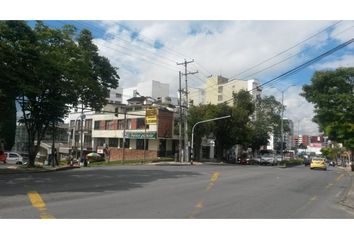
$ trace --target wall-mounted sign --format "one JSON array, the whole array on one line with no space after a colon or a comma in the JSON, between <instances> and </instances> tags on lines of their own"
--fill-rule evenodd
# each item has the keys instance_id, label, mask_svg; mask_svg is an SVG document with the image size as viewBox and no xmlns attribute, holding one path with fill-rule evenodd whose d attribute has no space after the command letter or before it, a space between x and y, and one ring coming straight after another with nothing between
<instances>
[{"instance_id":1,"label":"wall-mounted sign","mask_svg":"<svg viewBox=\"0 0 354 240\"><path fill-rule=\"evenodd\" d=\"M157 133L155 132L146 132L146 136L145 138L145 133L143 132L126 132L125 135L126 138L133 139L156 139Z\"/></svg>"},{"instance_id":2,"label":"wall-mounted sign","mask_svg":"<svg viewBox=\"0 0 354 240\"><path fill-rule=\"evenodd\" d=\"M157 124L157 109L155 108L147 108L146 111L146 124L148 125L153 124Z\"/></svg>"}]
</instances>

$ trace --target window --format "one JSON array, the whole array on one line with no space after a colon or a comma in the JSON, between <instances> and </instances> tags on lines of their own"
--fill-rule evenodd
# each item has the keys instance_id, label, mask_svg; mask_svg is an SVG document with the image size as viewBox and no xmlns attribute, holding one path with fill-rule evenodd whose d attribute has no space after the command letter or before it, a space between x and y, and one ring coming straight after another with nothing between
<instances>
[{"instance_id":1,"label":"window","mask_svg":"<svg viewBox=\"0 0 354 240\"><path fill-rule=\"evenodd\" d=\"M124 127L123 128L124 125L123 124L124 120L118 120L118 129L123 129Z\"/></svg>"},{"instance_id":2,"label":"window","mask_svg":"<svg viewBox=\"0 0 354 240\"><path fill-rule=\"evenodd\" d=\"M218 95L218 101L222 101L223 99L222 95Z\"/></svg>"},{"instance_id":3,"label":"window","mask_svg":"<svg viewBox=\"0 0 354 240\"><path fill-rule=\"evenodd\" d=\"M112 130L113 128L113 121L111 120L106 120L105 125L105 129L108 130Z\"/></svg>"},{"instance_id":4,"label":"window","mask_svg":"<svg viewBox=\"0 0 354 240\"><path fill-rule=\"evenodd\" d=\"M143 129L145 126L145 119L143 118L138 118L137 121L137 129Z\"/></svg>"},{"instance_id":5,"label":"window","mask_svg":"<svg viewBox=\"0 0 354 240\"><path fill-rule=\"evenodd\" d=\"M122 96L122 94L118 93L116 93L116 98L121 98Z\"/></svg>"},{"instance_id":6,"label":"window","mask_svg":"<svg viewBox=\"0 0 354 240\"><path fill-rule=\"evenodd\" d=\"M118 138L109 138L109 147L118 147Z\"/></svg>"},{"instance_id":7,"label":"window","mask_svg":"<svg viewBox=\"0 0 354 240\"><path fill-rule=\"evenodd\" d=\"M95 121L94 124L94 129L97 130L100 128L100 121Z\"/></svg>"},{"instance_id":8,"label":"window","mask_svg":"<svg viewBox=\"0 0 354 240\"><path fill-rule=\"evenodd\" d=\"M130 146L130 139L127 139L126 137L125 142L125 148L129 148Z\"/></svg>"},{"instance_id":9,"label":"window","mask_svg":"<svg viewBox=\"0 0 354 240\"><path fill-rule=\"evenodd\" d=\"M90 147L92 142L92 138L91 135L85 135L84 138L84 143L85 147Z\"/></svg>"},{"instance_id":10,"label":"window","mask_svg":"<svg viewBox=\"0 0 354 240\"><path fill-rule=\"evenodd\" d=\"M223 86L219 86L218 89L218 93L222 93L223 91Z\"/></svg>"},{"instance_id":11,"label":"window","mask_svg":"<svg viewBox=\"0 0 354 240\"><path fill-rule=\"evenodd\" d=\"M70 128L73 128L75 124L75 120L71 120L70 123Z\"/></svg>"},{"instance_id":12,"label":"window","mask_svg":"<svg viewBox=\"0 0 354 240\"><path fill-rule=\"evenodd\" d=\"M131 129L131 119L127 119L127 129Z\"/></svg>"},{"instance_id":13,"label":"window","mask_svg":"<svg viewBox=\"0 0 354 240\"><path fill-rule=\"evenodd\" d=\"M136 149L143 150L144 150L144 143L144 139L137 139L136 142ZM146 147L145 149L148 150L148 139L146 139Z\"/></svg>"},{"instance_id":14,"label":"window","mask_svg":"<svg viewBox=\"0 0 354 240\"><path fill-rule=\"evenodd\" d=\"M97 138L97 146L104 146L105 142L105 138Z\"/></svg>"},{"instance_id":15,"label":"window","mask_svg":"<svg viewBox=\"0 0 354 240\"><path fill-rule=\"evenodd\" d=\"M85 122L85 130L91 130L92 128L92 119L86 119Z\"/></svg>"}]
</instances>

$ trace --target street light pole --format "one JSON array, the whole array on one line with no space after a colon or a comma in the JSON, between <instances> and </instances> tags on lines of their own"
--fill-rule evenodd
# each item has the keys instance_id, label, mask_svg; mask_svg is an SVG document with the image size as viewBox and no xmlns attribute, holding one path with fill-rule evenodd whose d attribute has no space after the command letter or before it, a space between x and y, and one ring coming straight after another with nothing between
<instances>
[{"instance_id":1,"label":"street light pole","mask_svg":"<svg viewBox=\"0 0 354 240\"><path fill-rule=\"evenodd\" d=\"M284 91L286 90L282 91L282 101L281 103L282 107L281 122L281 159L282 163L284 159L283 152L283 144L284 138L283 123L284 105L283 107Z\"/></svg>"},{"instance_id":2,"label":"street light pole","mask_svg":"<svg viewBox=\"0 0 354 240\"><path fill-rule=\"evenodd\" d=\"M198 122L194 124L192 128L191 145L192 157L191 161L191 165L193 164L193 160L195 156L194 155L194 130L197 125L203 123L213 121L219 120L227 118L230 118L231 116L232 115L228 115L226 116L225 116L217 118L209 119L201 121Z\"/></svg>"},{"instance_id":3,"label":"street light pole","mask_svg":"<svg viewBox=\"0 0 354 240\"><path fill-rule=\"evenodd\" d=\"M283 126L283 120L284 116L283 118L284 112L284 103L283 105L284 99L284 92L285 92L291 87L296 85L292 85L288 86L286 89L282 90L277 89L279 88L275 88L282 92L281 108L282 106L281 119L281 161L283 161L284 160L283 151L284 133Z\"/></svg>"}]
</instances>

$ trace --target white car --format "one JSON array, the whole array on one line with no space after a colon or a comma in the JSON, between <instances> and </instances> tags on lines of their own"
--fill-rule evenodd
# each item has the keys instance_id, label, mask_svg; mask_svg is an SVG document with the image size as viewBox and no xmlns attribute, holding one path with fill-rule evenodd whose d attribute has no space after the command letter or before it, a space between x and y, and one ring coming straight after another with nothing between
<instances>
[{"instance_id":1,"label":"white car","mask_svg":"<svg viewBox=\"0 0 354 240\"><path fill-rule=\"evenodd\" d=\"M18 164L23 164L23 157L19 154L15 152L5 152L6 156L6 161L7 163Z\"/></svg>"}]
</instances>

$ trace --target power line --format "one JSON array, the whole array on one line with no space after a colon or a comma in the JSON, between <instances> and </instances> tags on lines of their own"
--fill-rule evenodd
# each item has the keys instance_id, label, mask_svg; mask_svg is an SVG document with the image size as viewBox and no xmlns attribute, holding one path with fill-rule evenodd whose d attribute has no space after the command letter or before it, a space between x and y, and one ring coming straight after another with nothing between
<instances>
[{"instance_id":1,"label":"power line","mask_svg":"<svg viewBox=\"0 0 354 240\"><path fill-rule=\"evenodd\" d=\"M343 21L341 20L333 24L318 32L303 40L290 47L286 49L281 51L273 56L262 61L253 66L250 67L243 71L238 74L237 74L230 78L230 79L234 79L235 77L240 75L263 64L285 53L306 42L320 34L324 32L333 27Z\"/></svg>"},{"instance_id":2,"label":"power line","mask_svg":"<svg viewBox=\"0 0 354 240\"><path fill-rule=\"evenodd\" d=\"M314 63L319 61L327 56L328 56L341 49L354 42L354 38L351 39L345 42L314 58L290 70L272 79L267 81L259 86L248 91L249 92L251 92L255 90L272 82L282 78L287 77L294 74L311 65ZM226 103L233 100L233 98L229 99L224 101Z\"/></svg>"},{"instance_id":3,"label":"power line","mask_svg":"<svg viewBox=\"0 0 354 240\"><path fill-rule=\"evenodd\" d=\"M167 63L154 61L150 60L145 58L144 54L139 53L135 53L135 54L139 54L139 57L136 57L144 61L154 65L159 65L164 68L175 72L177 70L171 67L175 65L168 65ZM134 54L134 51L131 51L133 50L128 48L128 47L120 45L123 48L127 49L130 52L125 52L121 50L114 47L112 47L105 45L100 45L103 47L107 49L110 49L116 52L118 52L129 56L130 55L131 57L133 52ZM104 33L104 31L100 30L100 32ZM108 44L113 45L112 43L108 43ZM82 24L78 24L82 26L84 25ZM127 42L129 42L128 40ZM91 30L92 32L92 29Z\"/></svg>"},{"instance_id":4,"label":"power line","mask_svg":"<svg viewBox=\"0 0 354 240\"><path fill-rule=\"evenodd\" d=\"M246 78L254 76L259 73L264 72L264 71L269 69L286 61L306 51L304 50L301 51L286 58L278 62L260 70L251 74L247 75ZM354 26L350 26L344 30L332 36L338 36L349 30L354 27ZM212 88L218 85L219 84L213 84L204 89L205 90L211 88ZM326 28L327 29L333 26L333 23L332 25ZM232 80L236 80L234 79L229 79ZM323 32L324 30L320 31ZM337 22L336 24L338 24Z\"/></svg>"}]
</instances>

